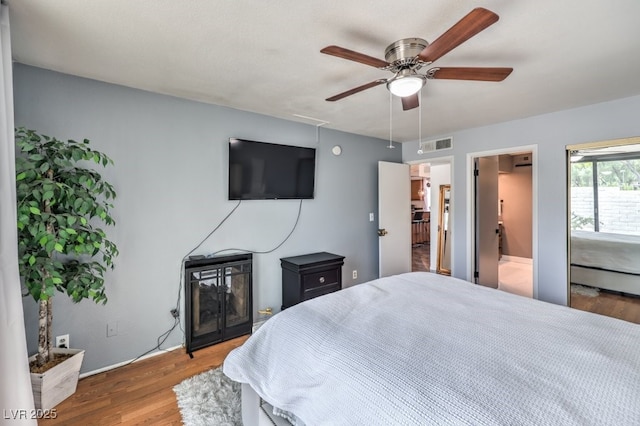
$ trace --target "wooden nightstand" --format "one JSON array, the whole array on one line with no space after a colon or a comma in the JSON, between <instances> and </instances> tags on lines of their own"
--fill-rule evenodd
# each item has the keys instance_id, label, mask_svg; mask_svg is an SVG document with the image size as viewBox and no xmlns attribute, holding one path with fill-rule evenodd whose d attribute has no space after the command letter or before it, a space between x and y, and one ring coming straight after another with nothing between
<instances>
[{"instance_id":1,"label":"wooden nightstand","mask_svg":"<svg viewBox=\"0 0 640 426\"><path fill-rule=\"evenodd\" d=\"M304 255L284 258L281 259L282 273L282 310L306 300L339 290L342 286L342 266L346 257L325 252Z\"/></svg>"}]
</instances>

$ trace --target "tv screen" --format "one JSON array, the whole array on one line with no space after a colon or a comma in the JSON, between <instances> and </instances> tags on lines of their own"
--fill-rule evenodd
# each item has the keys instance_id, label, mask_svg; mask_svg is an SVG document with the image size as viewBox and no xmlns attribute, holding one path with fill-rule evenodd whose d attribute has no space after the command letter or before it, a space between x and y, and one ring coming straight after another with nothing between
<instances>
[{"instance_id":1,"label":"tv screen","mask_svg":"<svg viewBox=\"0 0 640 426\"><path fill-rule=\"evenodd\" d=\"M230 137L229 141L228 194L229 200L301 199L314 199L315 159L316 150L312 148L300 147L247 140Z\"/></svg>"}]
</instances>

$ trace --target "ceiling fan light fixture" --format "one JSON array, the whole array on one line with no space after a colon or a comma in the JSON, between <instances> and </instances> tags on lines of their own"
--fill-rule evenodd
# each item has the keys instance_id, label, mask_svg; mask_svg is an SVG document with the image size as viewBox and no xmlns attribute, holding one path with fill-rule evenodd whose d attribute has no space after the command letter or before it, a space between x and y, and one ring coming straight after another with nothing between
<instances>
[{"instance_id":1,"label":"ceiling fan light fixture","mask_svg":"<svg viewBox=\"0 0 640 426\"><path fill-rule=\"evenodd\" d=\"M421 38L403 38L386 47L384 60L338 46L330 45L320 50L321 53L349 60L390 72L394 74L392 78L381 78L335 95L326 99L330 103L385 83L392 99L394 95L402 98L402 108L404 112L420 106L420 91L428 79L441 79L497 82L505 79L513 70L512 68L498 67L435 67L422 74L416 73L424 67L431 64L452 50L498 21L498 15L491 11L480 7L476 7L431 43Z\"/></svg>"},{"instance_id":2,"label":"ceiling fan light fixture","mask_svg":"<svg viewBox=\"0 0 640 426\"><path fill-rule=\"evenodd\" d=\"M402 73L387 83L388 90L394 95L398 97L405 97L410 96L420 91L420 90L424 85L427 79L423 76L415 73Z\"/></svg>"}]
</instances>

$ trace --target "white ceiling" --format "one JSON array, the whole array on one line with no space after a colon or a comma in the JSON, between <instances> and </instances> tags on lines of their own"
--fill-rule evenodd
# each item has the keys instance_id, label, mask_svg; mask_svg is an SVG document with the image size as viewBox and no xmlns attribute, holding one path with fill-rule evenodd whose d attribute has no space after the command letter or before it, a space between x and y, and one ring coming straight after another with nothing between
<instances>
[{"instance_id":1,"label":"white ceiling","mask_svg":"<svg viewBox=\"0 0 640 426\"><path fill-rule=\"evenodd\" d=\"M544 0L530 1L398 0L393 1L345 0L252 0L4 0L10 7L13 55L18 62L70 74L291 120L317 124L295 114L329 122L326 127L388 140L390 131L389 91L382 85L335 102L326 102L324 98L392 74L372 67L319 53L323 47L333 44L383 59L386 46L401 38L418 37L433 41L475 7L482 6L497 13L501 20L436 61L433 66L465 66L514 67L513 73L501 83L446 80L429 80L422 92L422 139L469 128L640 94L640 0ZM403 112L398 98L393 99L393 140L401 142L419 139L418 109Z\"/></svg>"}]
</instances>

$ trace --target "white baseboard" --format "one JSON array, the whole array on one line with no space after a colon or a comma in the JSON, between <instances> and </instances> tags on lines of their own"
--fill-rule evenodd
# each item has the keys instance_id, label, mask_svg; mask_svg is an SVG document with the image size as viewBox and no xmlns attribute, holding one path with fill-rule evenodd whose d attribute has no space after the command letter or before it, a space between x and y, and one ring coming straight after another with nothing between
<instances>
[{"instance_id":1,"label":"white baseboard","mask_svg":"<svg viewBox=\"0 0 640 426\"><path fill-rule=\"evenodd\" d=\"M519 263L528 264L532 264L532 258L528 258L520 257L515 256L503 255L501 260Z\"/></svg>"},{"instance_id":2,"label":"white baseboard","mask_svg":"<svg viewBox=\"0 0 640 426\"><path fill-rule=\"evenodd\" d=\"M135 358L115 364L98 369L83 373L79 374L79 379L87 377L101 373L112 370L119 367L129 364L133 362L139 362L139 361L160 355L164 353L173 351L177 349L183 348L183 345L178 345L170 348L159 350L155 352L145 355L139 358Z\"/></svg>"}]
</instances>

